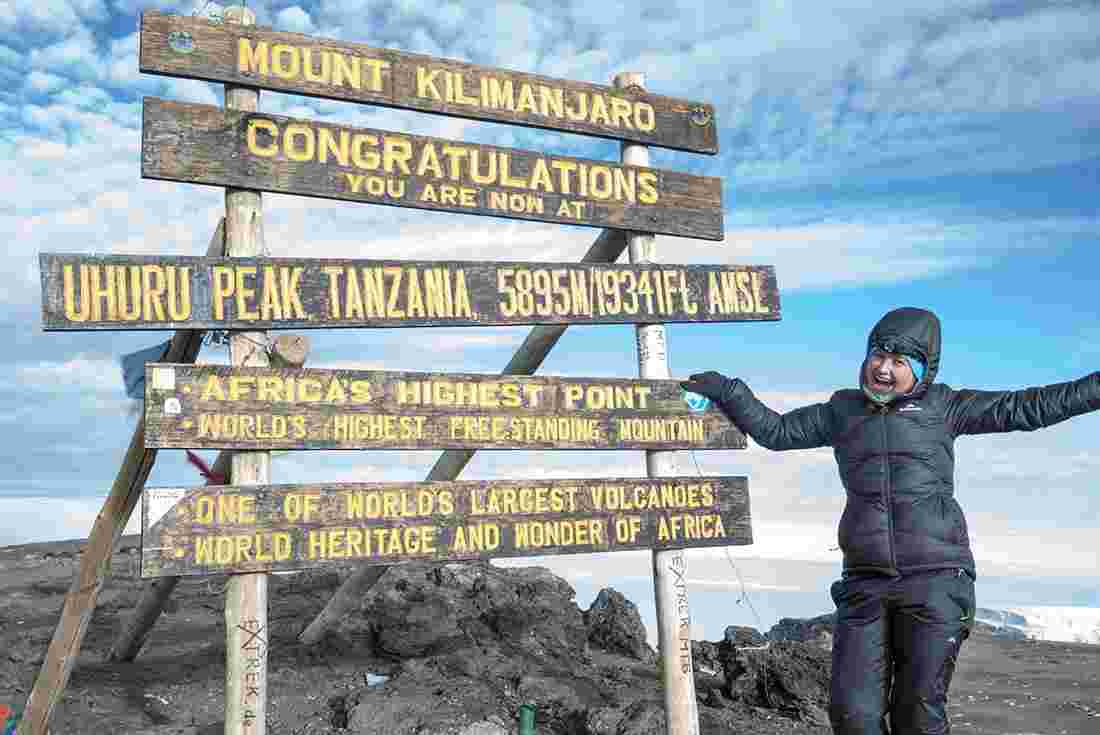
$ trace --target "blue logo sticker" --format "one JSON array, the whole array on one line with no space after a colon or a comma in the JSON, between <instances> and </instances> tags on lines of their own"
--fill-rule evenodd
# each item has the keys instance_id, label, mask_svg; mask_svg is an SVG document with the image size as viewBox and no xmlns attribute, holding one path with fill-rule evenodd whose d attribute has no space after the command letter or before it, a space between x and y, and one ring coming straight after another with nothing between
<instances>
[{"instance_id":1,"label":"blue logo sticker","mask_svg":"<svg viewBox=\"0 0 1100 735\"><path fill-rule=\"evenodd\" d=\"M704 411L709 407L711 403L710 399L705 396L689 391L683 391L683 397L685 402L691 411L696 412L700 412Z\"/></svg>"}]
</instances>

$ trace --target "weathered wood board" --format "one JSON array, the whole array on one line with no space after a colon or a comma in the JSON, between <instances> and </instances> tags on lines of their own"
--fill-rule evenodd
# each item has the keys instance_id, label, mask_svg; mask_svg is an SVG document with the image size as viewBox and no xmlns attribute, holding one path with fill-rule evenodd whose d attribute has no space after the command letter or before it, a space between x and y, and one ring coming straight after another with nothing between
<instances>
[{"instance_id":1,"label":"weathered wood board","mask_svg":"<svg viewBox=\"0 0 1100 735\"><path fill-rule=\"evenodd\" d=\"M746 444L744 436L708 399L684 391L676 380L540 377L381 371L255 368L150 363L146 367L145 446L162 448L291 449L742 449Z\"/></svg>"},{"instance_id":2,"label":"weathered wood board","mask_svg":"<svg viewBox=\"0 0 1100 735\"><path fill-rule=\"evenodd\" d=\"M721 179L648 168L371 129L354 128L263 113L145 98L143 107L142 176L150 178L414 208L606 228L614 228L715 240L724 238Z\"/></svg>"},{"instance_id":3,"label":"weathered wood board","mask_svg":"<svg viewBox=\"0 0 1100 735\"><path fill-rule=\"evenodd\" d=\"M407 560L461 560L618 551L645 548L679 548L752 544L749 498L746 477L672 477L345 484L280 485L178 489L151 488L142 495L142 577L201 575L296 569L354 563L383 564Z\"/></svg>"},{"instance_id":4,"label":"weathered wood board","mask_svg":"<svg viewBox=\"0 0 1100 735\"><path fill-rule=\"evenodd\" d=\"M546 77L446 59L256 27L214 23L207 20L148 11L142 14L139 63L141 72L250 86L311 96L417 110L632 141L669 148L712 154L719 150L713 105L636 91Z\"/></svg>"},{"instance_id":5,"label":"weathered wood board","mask_svg":"<svg viewBox=\"0 0 1100 735\"><path fill-rule=\"evenodd\" d=\"M43 323L46 330L231 329L521 325L662 322L730 322L780 319L779 295L773 266L634 265L512 262L358 260L261 258L243 259L125 255L40 254Z\"/></svg>"}]
</instances>

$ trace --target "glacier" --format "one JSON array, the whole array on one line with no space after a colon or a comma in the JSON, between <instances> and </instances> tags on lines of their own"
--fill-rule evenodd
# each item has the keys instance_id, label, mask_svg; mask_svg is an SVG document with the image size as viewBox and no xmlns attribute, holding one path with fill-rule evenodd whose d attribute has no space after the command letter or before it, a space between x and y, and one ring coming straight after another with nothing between
<instances>
[{"instance_id":1,"label":"glacier","mask_svg":"<svg viewBox=\"0 0 1100 735\"><path fill-rule=\"evenodd\" d=\"M1014 637L1052 641L1100 644L1100 608L1092 607L1057 606L1000 606L996 608L978 607L975 616L976 620L993 626Z\"/></svg>"}]
</instances>

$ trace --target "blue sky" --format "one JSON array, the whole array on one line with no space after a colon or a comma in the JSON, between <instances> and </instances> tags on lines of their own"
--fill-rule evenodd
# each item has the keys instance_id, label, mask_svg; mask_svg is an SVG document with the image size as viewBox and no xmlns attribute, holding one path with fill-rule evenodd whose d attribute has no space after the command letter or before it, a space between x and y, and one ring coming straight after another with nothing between
<instances>
[{"instance_id":1,"label":"blue sky","mask_svg":"<svg viewBox=\"0 0 1100 735\"><path fill-rule=\"evenodd\" d=\"M788 1L744 3L687 0L530 3L348 0L302 3L250 1L262 25L578 80L607 84L616 71L641 71L651 91L715 104L722 152L713 157L651 148L652 165L723 178L727 237L722 244L660 236L657 250L665 262L770 264L776 266L784 320L765 324L671 325L668 330L673 374L715 369L744 378L770 405L785 410L854 384L868 329L884 311L904 304L932 308L945 324L941 381L955 387L1016 388L1069 380L1100 368L1100 328L1095 283L1100 215L1100 8L1093 2ZM37 256L40 251L201 254L223 209L221 190L140 179L140 114L143 95L219 105L218 85L140 75L136 64L138 12L149 7L190 15L201 3L128 0L11 0L0 4L0 180L0 234L7 242L0 307L0 429L6 437L0 455L0 544L85 535L112 481L136 421L123 391L116 358L168 335L41 332ZM1006 603L1012 590L1034 604L1100 604L1095 564L1100 528L1100 416L1089 415L1037 433L965 438L957 442L957 495L969 517L980 574L1008 581L987 595ZM282 256L577 260L597 233L592 230L265 194L265 233L271 254ZM758 544L730 550L762 593L777 587L806 593L805 608L828 609L827 584L838 567L834 533L844 498L829 449L776 455L754 446L743 452L702 452L695 459L706 474L748 474ZM502 367L525 334L524 328L312 332L311 365L494 372ZM260 109L283 114L615 161L618 144L579 136L263 92ZM436 452L294 454L276 459L273 478L288 481L422 478ZM464 478L643 473L639 453L542 453L479 454ZM630 327L587 327L570 329L543 370L548 374L630 376L637 370ZM645 554L625 554L547 561L585 590L648 575ZM699 551L691 554L700 617L706 618L728 602L731 569L725 555ZM176 452L161 452L151 485L195 484L199 479ZM778 578L754 559L802 561ZM201 359L222 362L225 351L209 346ZM683 454L682 471L697 471L691 455Z\"/></svg>"}]
</instances>

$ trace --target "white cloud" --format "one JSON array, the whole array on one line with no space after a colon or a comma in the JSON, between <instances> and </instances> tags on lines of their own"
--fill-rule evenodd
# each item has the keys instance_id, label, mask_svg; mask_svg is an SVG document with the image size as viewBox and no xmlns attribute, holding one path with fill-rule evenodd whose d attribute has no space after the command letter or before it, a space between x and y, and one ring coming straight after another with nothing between
<instances>
[{"instance_id":1,"label":"white cloud","mask_svg":"<svg viewBox=\"0 0 1100 735\"><path fill-rule=\"evenodd\" d=\"M30 64L41 69L66 69L79 78L91 78L97 56L94 39L89 35L82 33L68 37L64 40L46 47L33 49L30 54Z\"/></svg>"},{"instance_id":2,"label":"white cloud","mask_svg":"<svg viewBox=\"0 0 1100 735\"><path fill-rule=\"evenodd\" d=\"M66 80L59 76L37 70L35 70L27 75L25 82L26 86L39 92L49 92L54 91L66 84Z\"/></svg>"},{"instance_id":3,"label":"white cloud","mask_svg":"<svg viewBox=\"0 0 1100 735\"><path fill-rule=\"evenodd\" d=\"M61 387L81 391L91 391L103 394L120 394L122 390L120 367L115 360L78 356L64 362L43 362L28 364L17 364L14 369L16 382L7 386L40 391L55 391Z\"/></svg>"},{"instance_id":4,"label":"white cloud","mask_svg":"<svg viewBox=\"0 0 1100 735\"><path fill-rule=\"evenodd\" d=\"M279 30L283 30L304 33L310 33L314 28L310 15L300 6L295 5L283 9L276 14L276 26Z\"/></svg>"},{"instance_id":5,"label":"white cloud","mask_svg":"<svg viewBox=\"0 0 1100 735\"><path fill-rule=\"evenodd\" d=\"M103 20L107 15L107 8L103 0L8 0L0 6L0 27L9 30L20 29L33 32L63 33L79 26L82 21L95 20Z\"/></svg>"},{"instance_id":6,"label":"white cloud","mask_svg":"<svg viewBox=\"0 0 1100 735\"><path fill-rule=\"evenodd\" d=\"M28 139L23 141L21 146L23 153L27 159L42 161L58 161L64 159L70 150L65 144L56 141ZM21 143L17 141L17 146Z\"/></svg>"},{"instance_id":7,"label":"white cloud","mask_svg":"<svg viewBox=\"0 0 1100 735\"><path fill-rule=\"evenodd\" d=\"M0 497L0 516L5 517L5 524L0 527L0 546L25 543L88 538L106 497L68 498L40 497ZM132 515L124 531L125 535L140 533L140 507Z\"/></svg>"}]
</instances>

